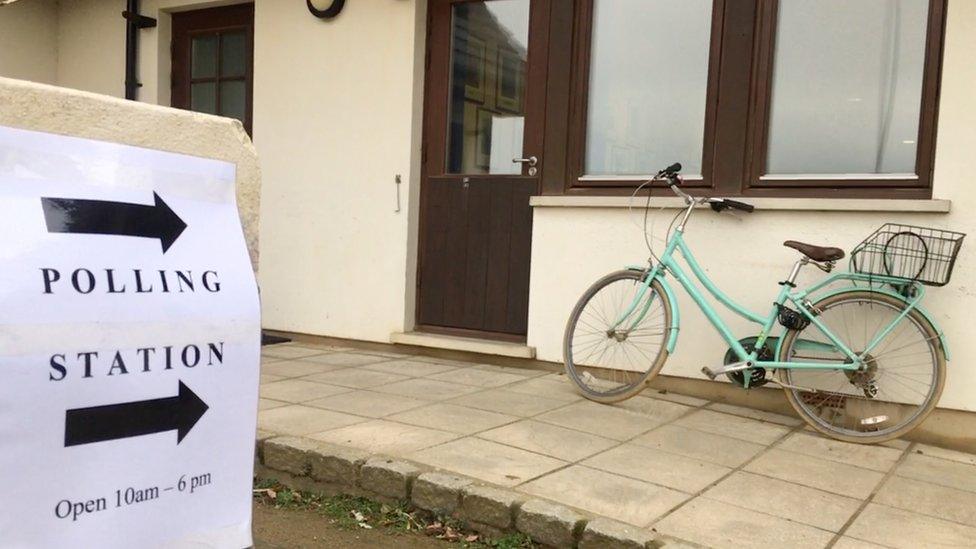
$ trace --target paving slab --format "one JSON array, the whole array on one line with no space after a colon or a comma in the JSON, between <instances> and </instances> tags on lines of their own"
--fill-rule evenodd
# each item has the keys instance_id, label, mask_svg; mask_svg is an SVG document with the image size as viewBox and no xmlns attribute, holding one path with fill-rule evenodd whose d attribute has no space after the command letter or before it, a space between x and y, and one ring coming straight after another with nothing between
<instances>
[{"instance_id":1,"label":"paving slab","mask_svg":"<svg viewBox=\"0 0 976 549\"><path fill-rule=\"evenodd\" d=\"M525 381L527 377L511 373L504 373L479 369L476 367L472 367L435 374L427 377L431 379L485 388L493 388L511 384L517 382Z\"/></svg>"},{"instance_id":2,"label":"paving slab","mask_svg":"<svg viewBox=\"0 0 976 549\"><path fill-rule=\"evenodd\" d=\"M524 420L481 433L478 437L568 461L575 462L617 445L617 441L591 434L533 420Z\"/></svg>"},{"instance_id":3,"label":"paving slab","mask_svg":"<svg viewBox=\"0 0 976 549\"><path fill-rule=\"evenodd\" d=\"M372 420L352 425L307 435L309 438L368 451L372 453L396 456L444 443L457 438L456 434L424 427L408 425L384 420Z\"/></svg>"},{"instance_id":4,"label":"paving slab","mask_svg":"<svg viewBox=\"0 0 976 549\"><path fill-rule=\"evenodd\" d=\"M259 377L259 384L272 383L270 382L280 381L286 379L286 376L281 376L262 373Z\"/></svg>"},{"instance_id":5,"label":"paving slab","mask_svg":"<svg viewBox=\"0 0 976 549\"><path fill-rule=\"evenodd\" d=\"M297 379L286 379L286 380L260 385L260 397L275 400L293 403L300 403L332 395L350 391L348 387L341 387Z\"/></svg>"},{"instance_id":6,"label":"paving slab","mask_svg":"<svg viewBox=\"0 0 976 549\"><path fill-rule=\"evenodd\" d=\"M703 461L729 467L739 467L763 450L766 446L729 437L686 428L671 424L667 424L653 430L632 440L632 443Z\"/></svg>"},{"instance_id":7,"label":"paving slab","mask_svg":"<svg viewBox=\"0 0 976 549\"><path fill-rule=\"evenodd\" d=\"M470 408L453 404L437 403L391 415L388 419L404 423L422 426L428 426L442 430L462 434L470 434L486 430L517 421L517 417L499 413Z\"/></svg>"},{"instance_id":8,"label":"paving slab","mask_svg":"<svg viewBox=\"0 0 976 549\"><path fill-rule=\"evenodd\" d=\"M584 465L610 472L650 482L689 493L698 492L731 472L730 468L637 445L628 443L598 454L583 461Z\"/></svg>"},{"instance_id":9,"label":"paving slab","mask_svg":"<svg viewBox=\"0 0 976 549\"><path fill-rule=\"evenodd\" d=\"M299 405L289 405L259 412L258 417L258 427L262 430L280 434L300 436L342 427L365 421L367 418Z\"/></svg>"},{"instance_id":10,"label":"paving slab","mask_svg":"<svg viewBox=\"0 0 976 549\"><path fill-rule=\"evenodd\" d=\"M434 364L410 359L400 359L384 362L364 365L363 368L376 371L381 371L411 377L422 377L452 371L459 368L451 365Z\"/></svg>"},{"instance_id":11,"label":"paving slab","mask_svg":"<svg viewBox=\"0 0 976 549\"><path fill-rule=\"evenodd\" d=\"M307 376L301 379L311 381L352 388L364 389L401 381L409 378L405 376L386 372L369 370L362 368L345 368L329 372Z\"/></svg>"},{"instance_id":12,"label":"paving slab","mask_svg":"<svg viewBox=\"0 0 976 549\"><path fill-rule=\"evenodd\" d=\"M357 350L351 347L324 343L317 343L301 342L297 343L293 342L291 343L287 343L286 345L308 349L316 350L322 352L357 352Z\"/></svg>"},{"instance_id":13,"label":"paving slab","mask_svg":"<svg viewBox=\"0 0 976 549\"><path fill-rule=\"evenodd\" d=\"M688 495L678 491L579 465L575 465L547 475L518 487L519 491L556 501L593 513L609 517L636 526L646 525L687 499Z\"/></svg>"},{"instance_id":14,"label":"paving slab","mask_svg":"<svg viewBox=\"0 0 976 549\"><path fill-rule=\"evenodd\" d=\"M972 547L976 536L976 528L887 506L872 503L867 506L844 534L848 536L894 548L914 549L920 547Z\"/></svg>"},{"instance_id":15,"label":"paving slab","mask_svg":"<svg viewBox=\"0 0 976 549\"><path fill-rule=\"evenodd\" d=\"M336 369L343 368L343 366L321 364L299 360L284 360L262 365L261 370L262 374L268 374L282 377L283 378L293 378L331 371Z\"/></svg>"},{"instance_id":16,"label":"paving slab","mask_svg":"<svg viewBox=\"0 0 976 549\"><path fill-rule=\"evenodd\" d=\"M535 416L538 420L622 441L632 438L660 425L661 421L652 417L589 401L582 401Z\"/></svg>"},{"instance_id":17,"label":"paving slab","mask_svg":"<svg viewBox=\"0 0 976 549\"><path fill-rule=\"evenodd\" d=\"M804 424L804 421L796 417L788 416L751 408L723 403L716 402L708 405L707 409L750 419L773 423L789 427L796 427Z\"/></svg>"},{"instance_id":18,"label":"paving slab","mask_svg":"<svg viewBox=\"0 0 976 549\"><path fill-rule=\"evenodd\" d=\"M811 456L883 472L890 471L904 451L882 446L849 443L827 438L819 435L802 432L796 432L788 437L776 447L780 449L800 453Z\"/></svg>"},{"instance_id":19,"label":"paving slab","mask_svg":"<svg viewBox=\"0 0 976 549\"><path fill-rule=\"evenodd\" d=\"M873 499L873 502L952 521L976 527L976 493L915 480L895 475L888 479Z\"/></svg>"},{"instance_id":20,"label":"paving slab","mask_svg":"<svg viewBox=\"0 0 976 549\"><path fill-rule=\"evenodd\" d=\"M685 427L706 432L732 437L760 444L770 444L781 438L789 432L790 428L778 424L750 419L705 409L694 412L677 420L676 424Z\"/></svg>"},{"instance_id":21,"label":"paving slab","mask_svg":"<svg viewBox=\"0 0 976 549\"><path fill-rule=\"evenodd\" d=\"M710 401L703 399L669 391L661 390L648 389L638 395L642 397L658 399L685 405L692 407L701 407L707 405Z\"/></svg>"},{"instance_id":22,"label":"paving slab","mask_svg":"<svg viewBox=\"0 0 976 549\"><path fill-rule=\"evenodd\" d=\"M548 371L526 368L510 367L486 364L475 364L472 368L483 371L516 375L521 376L525 379L537 378L549 375Z\"/></svg>"},{"instance_id":23,"label":"paving slab","mask_svg":"<svg viewBox=\"0 0 976 549\"><path fill-rule=\"evenodd\" d=\"M710 547L824 547L859 508L862 499L878 491L864 512L833 546L842 549L970 544L976 530L976 456L917 444L899 465L898 461L910 443L900 440L870 447L834 441L799 426L799 419L653 390L610 406L583 400L566 375L385 352L286 344L263 356L259 425L264 437L293 434L367 456L385 455L510 488L520 498L539 497L640 528L656 527L662 535Z\"/></svg>"},{"instance_id":24,"label":"paving slab","mask_svg":"<svg viewBox=\"0 0 976 549\"><path fill-rule=\"evenodd\" d=\"M407 454L408 459L506 487L511 487L528 481L566 465L564 461L476 438L463 438L448 443Z\"/></svg>"},{"instance_id":25,"label":"paving slab","mask_svg":"<svg viewBox=\"0 0 976 549\"><path fill-rule=\"evenodd\" d=\"M832 549L889 549L884 546L845 536L843 536L837 540Z\"/></svg>"},{"instance_id":26,"label":"paving slab","mask_svg":"<svg viewBox=\"0 0 976 549\"><path fill-rule=\"evenodd\" d=\"M323 354L325 350L304 347L288 344L277 344L275 345L263 346L261 349L261 355L267 357L286 359L296 359Z\"/></svg>"},{"instance_id":27,"label":"paving slab","mask_svg":"<svg viewBox=\"0 0 976 549\"><path fill-rule=\"evenodd\" d=\"M375 391L431 401L440 401L455 398L470 393L480 391L478 387L471 386L424 378L413 378L373 388Z\"/></svg>"},{"instance_id":28,"label":"paving slab","mask_svg":"<svg viewBox=\"0 0 976 549\"><path fill-rule=\"evenodd\" d=\"M883 473L828 460L776 449L772 449L760 456L745 467L747 471L814 488L862 500L867 498L884 477Z\"/></svg>"},{"instance_id":29,"label":"paving slab","mask_svg":"<svg viewBox=\"0 0 976 549\"><path fill-rule=\"evenodd\" d=\"M705 498L696 498L653 526L658 532L710 547L745 549L789 548L793 549L812 548L822 549L834 537L833 533L748 509Z\"/></svg>"},{"instance_id":30,"label":"paving slab","mask_svg":"<svg viewBox=\"0 0 976 549\"><path fill-rule=\"evenodd\" d=\"M912 453L908 455L895 471L897 475L953 488L976 492L976 466L956 461L947 460L926 455Z\"/></svg>"},{"instance_id":31,"label":"paving slab","mask_svg":"<svg viewBox=\"0 0 976 549\"><path fill-rule=\"evenodd\" d=\"M372 350L363 350L355 350L355 354L360 354L378 356L390 359L410 359L413 355L406 353Z\"/></svg>"},{"instance_id":32,"label":"paving slab","mask_svg":"<svg viewBox=\"0 0 976 549\"><path fill-rule=\"evenodd\" d=\"M544 376L517 383L506 386L507 390L523 394L542 397L567 402L581 401L583 397L576 390L572 383L568 379L564 378L558 380L549 376Z\"/></svg>"},{"instance_id":33,"label":"paving slab","mask_svg":"<svg viewBox=\"0 0 976 549\"><path fill-rule=\"evenodd\" d=\"M259 398L258 409L260 411L273 409L275 408L289 405L289 403L267 399Z\"/></svg>"},{"instance_id":34,"label":"paving slab","mask_svg":"<svg viewBox=\"0 0 976 549\"><path fill-rule=\"evenodd\" d=\"M385 357L373 355L360 354L353 352L337 352L335 353L321 354L309 357L304 357L300 360L322 364L345 367L356 366L388 361L389 359Z\"/></svg>"},{"instance_id":35,"label":"paving slab","mask_svg":"<svg viewBox=\"0 0 976 549\"><path fill-rule=\"evenodd\" d=\"M787 482L742 471L738 471L704 493L703 497L713 499L748 509L759 509L763 512L800 523L835 532L840 530L859 508L862 501Z\"/></svg>"},{"instance_id":36,"label":"paving slab","mask_svg":"<svg viewBox=\"0 0 976 549\"><path fill-rule=\"evenodd\" d=\"M914 453L928 456L976 466L976 455L968 453L941 448L922 444L918 444L914 450Z\"/></svg>"},{"instance_id":37,"label":"paving slab","mask_svg":"<svg viewBox=\"0 0 976 549\"><path fill-rule=\"evenodd\" d=\"M670 422L691 412L694 408L684 405L663 400L648 398L633 397L611 405L614 407L625 410L651 418L661 423Z\"/></svg>"},{"instance_id":38,"label":"paving slab","mask_svg":"<svg viewBox=\"0 0 976 549\"><path fill-rule=\"evenodd\" d=\"M450 402L474 408L505 413L522 417L534 416L547 411L567 405L565 401L538 396L530 397L524 394L502 389L491 389L465 395L451 400Z\"/></svg>"},{"instance_id":39,"label":"paving slab","mask_svg":"<svg viewBox=\"0 0 976 549\"><path fill-rule=\"evenodd\" d=\"M368 417L379 418L429 404L429 402L417 399L395 395L381 393L365 390L356 390L306 402L305 405L349 413Z\"/></svg>"}]
</instances>

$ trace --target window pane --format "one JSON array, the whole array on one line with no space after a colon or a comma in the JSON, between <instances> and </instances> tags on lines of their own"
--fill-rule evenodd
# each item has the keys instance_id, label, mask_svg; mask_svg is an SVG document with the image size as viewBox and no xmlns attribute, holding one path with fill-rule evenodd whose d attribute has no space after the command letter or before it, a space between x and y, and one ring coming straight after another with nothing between
<instances>
[{"instance_id":1,"label":"window pane","mask_svg":"<svg viewBox=\"0 0 976 549\"><path fill-rule=\"evenodd\" d=\"M206 82L191 84L191 110L209 114L216 114L216 83L212 82Z\"/></svg>"},{"instance_id":2,"label":"window pane","mask_svg":"<svg viewBox=\"0 0 976 549\"><path fill-rule=\"evenodd\" d=\"M245 74L247 65L247 52L245 36L244 32L235 32L221 35L221 76L227 77L232 76L242 76Z\"/></svg>"},{"instance_id":3,"label":"window pane","mask_svg":"<svg viewBox=\"0 0 976 549\"><path fill-rule=\"evenodd\" d=\"M781 0L779 4L770 119L767 173L775 174L914 174L920 111L927 20L928 0L817 0Z\"/></svg>"},{"instance_id":4,"label":"window pane","mask_svg":"<svg viewBox=\"0 0 976 549\"><path fill-rule=\"evenodd\" d=\"M246 85L244 81L224 81L220 83L220 115L235 118L244 122L246 107Z\"/></svg>"},{"instance_id":5,"label":"window pane","mask_svg":"<svg viewBox=\"0 0 976 549\"><path fill-rule=\"evenodd\" d=\"M217 41L218 37L214 35L194 37L191 43L192 54L191 59L191 74L193 78L206 78L215 77L217 73Z\"/></svg>"},{"instance_id":6,"label":"window pane","mask_svg":"<svg viewBox=\"0 0 976 549\"><path fill-rule=\"evenodd\" d=\"M701 173L709 54L712 0L595 0L590 67L585 163L585 175L633 175L652 174L676 161L683 163L685 174Z\"/></svg>"},{"instance_id":7,"label":"window pane","mask_svg":"<svg viewBox=\"0 0 976 549\"><path fill-rule=\"evenodd\" d=\"M458 4L453 7L453 19L451 93L448 107L449 133L446 170L451 173L482 174L522 174L522 165L513 163L513 159L523 157L523 140L529 12L530 0L496 0Z\"/></svg>"}]
</instances>

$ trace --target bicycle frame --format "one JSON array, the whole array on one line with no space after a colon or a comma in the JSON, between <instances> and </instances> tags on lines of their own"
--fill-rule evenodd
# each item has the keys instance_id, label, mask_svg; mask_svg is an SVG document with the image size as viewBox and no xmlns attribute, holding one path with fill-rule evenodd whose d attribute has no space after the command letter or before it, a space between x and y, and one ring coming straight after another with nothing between
<instances>
[{"instance_id":1,"label":"bicycle frame","mask_svg":"<svg viewBox=\"0 0 976 549\"><path fill-rule=\"evenodd\" d=\"M915 291L906 308L886 327L878 332L866 348L858 353L849 348L822 323L811 309L812 304L806 299L812 294L839 280L905 286L905 280L896 278L850 272L836 273L804 290L797 290L790 284L783 283L769 315L757 314L740 305L717 287L700 266L683 238L684 226L683 221L672 236L658 262L647 269L648 273L637 295L626 311L610 329L626 323L629 330L637 326L648 312L653 300L648 300L631 323L627 320L635 312L653 281L659 279L669 295L672 293L664 279L665 273L671 273L726 342L741 362L749 364L750 368L858 370L864 366L864 358L916 307L924 295L924 287L913 283ZM779 310L787 301L828 339L830 344L806 340L797 343L804 348L839 352L848 360L844 363L757 361L759 350L764 346L777 322ZM718 302L739 316L761 327L754 350L748 353L711 304L678 263L674 252L679 252L695 277ZM751 377L746 369L746 388ZM689 206L686 220L693 206Z\"/></svg>"}]
</instances>

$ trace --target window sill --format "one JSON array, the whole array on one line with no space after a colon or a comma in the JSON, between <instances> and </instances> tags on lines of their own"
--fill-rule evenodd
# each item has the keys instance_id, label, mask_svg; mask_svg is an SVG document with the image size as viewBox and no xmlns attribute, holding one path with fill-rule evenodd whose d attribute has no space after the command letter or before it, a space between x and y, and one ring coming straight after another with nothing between
<instances>
[{"instance_id":1,"label":"window sill","mask_svg":"<svg viewBox=\"0 0 976 549\"><path fill-rule=\"evenodd\" d=\"M952 201L943 199L861 199L793 198L743 197L738 199L755 206L757 210L780 211L807 211L858 212L862 211L879 212L925 213L950 213ZM568 196L547 195L530 197L530 207L589 208L627 208L631 202L630 196ZM652 197L650 203L653 208L683 208L685 203L678 197ZM646 197L633 199L633 208L642 208L646 203Z\"/></svg>"}]
</instances>

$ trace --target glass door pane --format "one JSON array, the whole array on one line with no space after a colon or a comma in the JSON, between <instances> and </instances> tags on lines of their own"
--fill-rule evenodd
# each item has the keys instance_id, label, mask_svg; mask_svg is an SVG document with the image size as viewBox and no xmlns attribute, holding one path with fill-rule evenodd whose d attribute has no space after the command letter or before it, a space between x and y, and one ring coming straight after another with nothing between
<instances>
[{"instance_id":1,"label":"glass door pane","mask_svg":"<svg viewBox=\"0 0 976 549\"><path fill-rule=\"evenodd\" d=\"M495 0L484 2L469 2L453 5L450 92L448 119L447 168L448 173L518 175L522 173L522 165L512 160L523 158L530 0Z\"/></svg>"}]
</instances>

